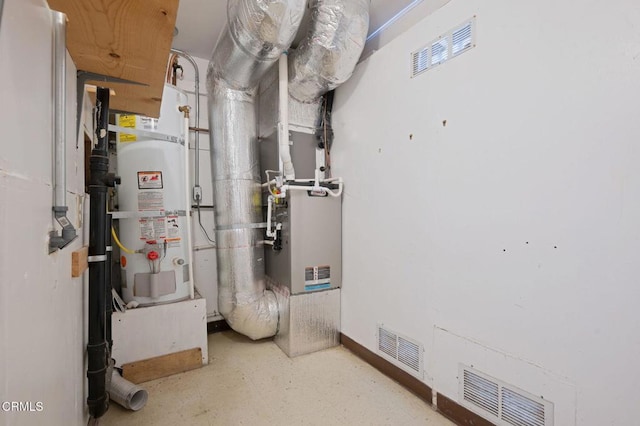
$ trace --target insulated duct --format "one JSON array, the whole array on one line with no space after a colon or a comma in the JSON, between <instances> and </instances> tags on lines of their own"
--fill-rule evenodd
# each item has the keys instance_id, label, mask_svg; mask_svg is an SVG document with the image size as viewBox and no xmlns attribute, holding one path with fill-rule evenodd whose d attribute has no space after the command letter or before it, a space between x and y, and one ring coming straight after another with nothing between
<instances>
[{"instance_id":1,"label":"insulated duct","mask_svg":"<svg viewBox=\"0 0 640 426\"><path fill-rule=\"evenodd\" d=\"M369 25L369 6L370 0L310 0L312 19L310 30L291 57L289 63L289 92L292 97L301 102L313 102L325 93L336 88L350 77L364 48Z\"/></svg>"},{"instance_id":2,"label":"insulated duct","mask_svg":"<svg viewBox=\"0 0 640 426\"><path fill-rule=\"evenodd\" d=\"M253 339L258 339L272 336L277 332L279 312L275 295L266 289L264 267L261 185L257 139L255 100L257 85L265 73L289 46L296 34L304 12L306 0L228 0L227 25L214 48L207 75L213 193L214 191L218 274L218 299L220 312L233 329Z\"/></svg>"}]
</instances>

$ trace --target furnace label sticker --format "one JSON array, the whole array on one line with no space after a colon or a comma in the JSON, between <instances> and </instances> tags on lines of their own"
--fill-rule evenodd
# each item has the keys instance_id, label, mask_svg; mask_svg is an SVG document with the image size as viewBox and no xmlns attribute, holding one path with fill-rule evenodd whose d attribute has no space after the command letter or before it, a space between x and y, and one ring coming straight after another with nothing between
<instances>
[{"instance_id":1,"label":"furnace label sticker","mask_svg":"<svg viewBox=\"0 0 640 426\"><path fill-rule=\"evenodd\" d=\"M118 123L119 127L130 128L136 128L136 116L134 115L121 114L118 119ZM133 142L137 140L136 135L123 133L119 133L119 142Z\"/></svg>"},{"instance_id":2,"label":"furnace label sticker","mask_svg":"<svg viewBox=\"0 0 640 426\"><path fill-rule=\"evenodd\" d=\"M150 240L156 240L165 239L167 234L166 219L163 217L155 217L157 218L139 219L140 231L140 239L145 241Z\"/></svg>"},{"instance_id":3,"label":"furnace label sticker","mask_svg":"<svg viewBox=\"0 0 640 426\"><path fill-rule=\"evenodd\" d=\"M162 171L141 171L137 173L138 179L138 189L163 189Z\"/></svg>"},{"instance_id":4,"label":"furnace label sticker","mask_svg":"<svg viewBox=\"0 0 640 426\"><path fill-rule=\"evenodd\" d=\"M331 279L330 266L328 265L321 265L319 266L305 267L305 291L314 291L318 290L329 289L331 286L330 277Z\"/></svg>"},{"instance_id":5,"label":"furnace label sticker","mask_svg":"<svg viewBox=\"0 0 640 426\"><path fill-rule=\"evenodd\" d=\"M138 211L160 211L164 209L163 191L144 191L138 193Z\"/></svg>"}]
</instances>

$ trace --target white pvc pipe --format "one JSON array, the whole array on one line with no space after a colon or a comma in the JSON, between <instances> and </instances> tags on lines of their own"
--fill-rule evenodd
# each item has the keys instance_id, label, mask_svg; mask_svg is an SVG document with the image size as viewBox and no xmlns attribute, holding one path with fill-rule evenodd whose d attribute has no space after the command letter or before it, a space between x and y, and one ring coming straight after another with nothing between
<instances>
[{"instance_id":1,"label":"white pvc pipe","mask_svg":"<svg viewBox=\"0 0 640 426\"><path fill-rule=\"evenodd\" d=\"M267 237L272 238L276 235L275 234L272 230L272 219L271 221L273 206L273 202L274 198L273 195L269 195L268 198L267 222L267 229L266 233Z\"/></svg>"},{"instance_id":2,"label":"white pvc pipe","mask_svg":"<svg viewBox=\"0 0 640 426\"><path fill-rule=\"evenodd\" d=\"M193 249L192 251L193 240L191 220L191 206L190 181L189 183L190 175L190 170L189 163L190 165L189 150L189 114L187 113L184 118L184 139L185 147L184 151L185 153L184 157L185 171L185 213L187 228L187 234L188 242L187 246L189 279L190 287L190 299L194 299L195 295L195 287L193 269Z\"/></svg>"},{"instance_id":3,"label":"white pvc pipe","mask_svg":"<svg viewBox=\"0 0 640 426\"><path fill-rule=\"evenodd\" d=\"M295 172L290 153L289 136L289 120L288 103L289 99L288 88L288 65L287 54L285 53L279 57L279 116L278 131L279 151L283 174L286 180L290 181L295 179Z\"/></svg>"},{"instance_id":4,"label":"white pvc pipe","mask_svg":"<svg viewBox=\"0 0 640 426\"><path fill-rule=\"evenodd\" d=\"M113 371L109 388L109 398L123 407L135 411L137 411L143 408L146 404L148 397L147 391L140 387L126 380L114 368Z\"/></svg>"},{"instance_id":5,"label":"white pvc pipe","mask_svg":"<svg viewBox=\"0 0 640 426\"><path fill-rule=\"evenodd\" d=\"M343 189L343 184L340 180L338 184L339 186L338 191L336 192L324 187L306 186L302 186L284 185L280 188L282 192L274 196L277 198L282 198L286 197L286 191L294 190L309 191L320 191L329 195L333 197L340 197Z\"/></svg>"}]
</instances>

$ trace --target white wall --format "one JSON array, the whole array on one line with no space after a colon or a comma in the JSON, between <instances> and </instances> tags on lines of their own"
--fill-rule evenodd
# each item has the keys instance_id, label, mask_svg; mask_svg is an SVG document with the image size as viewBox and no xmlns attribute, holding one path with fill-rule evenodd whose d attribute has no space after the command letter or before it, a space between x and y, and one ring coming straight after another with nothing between
<instances>
[{"instance_id":1,"label":"white wall","mask_svg":"<svg viewBox=\"0 0 640 426\"><path fill-rule=\"evenodd\" d=\"M199 292L206 299L208 322L222 319L218 312L217 297L217 267L215 249L212 243L208 240L198 222L197 210L193 208L192 217L192 230L194 238L194 268L195 284ZM200 153L199 157L200 173L199 183L202 188L202 206L209 206L213 205L213 198L211 178L209 133L201 132L199 137ZM193 115L190 125L195 128L195 73L193 67L187 60L180 58L179 62L184 70L184 74L178 74L177 86L187 93ZM206 77L208 59L193 57L199 69L200 115L199 127L208 130L208 119ZM201 222L211 240L215 241L214 222L213 210L209 207L202 207L201 212ZM191 132L190 137L191 173L190 187L193 187L195 180L195 133Z\"/></svg>"},{"instance_id":2,"label":"white wall","mask_svg":"<svg viewBox=\"0 0 640 426\"><path fill-rule=\"evenodd\" d=\"M337 91L334 119L336 140L332 154L334 175L345 177L344 216L343 333L375 351L378 322L425 344L425 382L444 395L457 400L457 367L462 362L555 403L555 425L637 425L640 342L639 286L640 218L640 121L637 117L640 87L640 9L633 0L606 2L563 1L516 2L504 0L476 2L453 0L361 63L351 80ZM477 14L477 48L410 80L409 53Z\"/></svg>"},{"instance_id":3,"label":"white wall","mask_svg":"<svg viewBox=\"0 0 640 426\"><path fill-rule=\"evenodd\" d=\"M65 249L48 255L48 232L54 228L52 214L52 25L49 11L44 0L6 0L0 28L0 91L2 98L0 105L0 273L0 401L43 402L43 412L9 413L0 409L0 424L14 425L67 424L86 424L85 403L86 370L84 361L85 345L85 311L83 278L71 279L71 252L83 246L82 217L84 195L83 144L76 149L75 126L75 69L68 55L68 128L67 171L69 218L79 230L79 237Z\"/></svg>"}]
</instances>

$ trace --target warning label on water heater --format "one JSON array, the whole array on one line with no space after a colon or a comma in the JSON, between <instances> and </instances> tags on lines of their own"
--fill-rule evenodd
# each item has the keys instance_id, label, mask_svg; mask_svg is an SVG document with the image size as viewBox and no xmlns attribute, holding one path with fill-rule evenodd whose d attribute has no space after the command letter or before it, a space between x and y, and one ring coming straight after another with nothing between
<instances>
[{"instance_id":1,"label":"warning label on water heater","mask_svg":"<svg viewBox=\"0 0 640 426\"><path fill-rule=\"evenodd\" d=\"M163 189L162 172L160 171L141 171L137 173L138 177L138 189Z\"/></svg>"},{"instance_id":2,"label":"warning label on water heater","mask_svg":"<svg viewBox=\"0 0 640 426\"><path fill-rule=\"evenodd\" d=\"M118 118L118 126L125 128L136 128L136 115L122 114ZM119 142L133 142L137 140L136 136L133 134L119 133Z\"/></svg>"},{"instance_id":3,"label":"warning label on water heater","mask_svg":"<svg viewBox=\"0 0 640 426\"><path fill-rule=\"evenodd\" d=\"M141 219L139 220L140 228L140 240L157 240L166 238L167 232L166 221L164 217L155 217L157 218Z\"/></svg>"},{"instance_id":4,"label":"warning label on water heater","mask_svg":"<svg viewBox=\"0 0 640 426\"><path fill-rule=\"evenodd\" d=\"M146 191L138 193L138 211L147 211L151 210L158 211L164 210L164 206L163 191Z\"/></svg>"},{"instance_id":5,"label":"warning label on water heater","mask_svg":"<svg viewBox=\"0 0 640 426\"><path fill-rule=\"evenodd\" d=\"M178 220L178 216L167 216L167 226L168 238L171 239L180 239L180 232Z\"/></svg>"},{"instance_id":6,"label":"warning label on water heater","mask_svg":"<svg viewBox=\"0 0 640 426\"><path fill-rule=\"evenodd\" d=\"M140 235L140 239L146 241L154 240L155 241L163 240L167 243L169 248L180 247L181 240L179 222L178 216L172 215L165 217L156 217L139 219Z\"/></svg>"}]
</instances>

